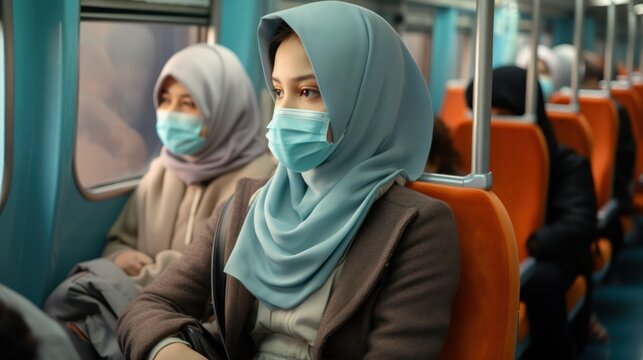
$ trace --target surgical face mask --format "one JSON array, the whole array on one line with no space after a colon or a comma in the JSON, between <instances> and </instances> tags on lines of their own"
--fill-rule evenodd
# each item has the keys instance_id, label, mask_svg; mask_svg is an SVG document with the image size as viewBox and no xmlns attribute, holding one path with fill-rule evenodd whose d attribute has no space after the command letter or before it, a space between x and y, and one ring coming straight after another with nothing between
<instances>
[{"instance_id":1,"label":"surgical face mask","mask_svg":"<svg viewBox=\"0 0 643 360\"><path fill-rule=\"evenodd\" d=\"M551 78L544 76L546 77L540 77L539 81L543 94L543 96L546 103L550 98L554 91L554 87L553 82Z\"/></svg>"},{"instance_id":2,"label":"surgical face mask","mask_svg":"<svg viewBox=\"0 0 643 360\"><path fill-rule=\"evenodd\" d=\"M205 138L200 136L203 126L203 122L199 116L185 113L161 110L157 110L157 118L156 127L158 136L165 147L172 153L182 155L192 155L199 151L203 146L205 142Z\"/></svg>"},{"instance_id":3,"label":"surgical face mask","mask_svg":"<svg viewBox=\"0 0 643 360\"><path fill-rule=\"evenodd\" d=\"M267 127L269 129L266 135L269 141L269 148L278 161L291 171L304 172L320 165L330 154L340 141L331 144L327 140L327 134L329 127L329 120L328 113L324 112L295 109L285 109L281 108L274 111L273 117Z\"/></svg>"}]
</instances>

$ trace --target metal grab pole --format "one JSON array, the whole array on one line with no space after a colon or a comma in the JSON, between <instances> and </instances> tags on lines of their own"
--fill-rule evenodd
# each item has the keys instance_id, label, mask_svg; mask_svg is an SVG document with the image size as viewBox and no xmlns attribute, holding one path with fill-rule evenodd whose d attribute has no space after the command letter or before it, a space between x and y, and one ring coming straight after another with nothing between
<instances>
[{"instance_id":1,"label":"metal grab pole","mask_svg":"<svg viewBox=\"0 0 643 360\"><path fill-rule=\"evenodd\" d=\"M493 28L494 8L494 0L477 0L477 18L476 51L474 73L473 114L473 130L474 136L472 150L472 174L485 174L489 173L490 167L490 131L491 109L492 67Z\"/></svg>"},{"instance_id":2,"label":"metal grab pole","mask_svg":"<svg viewBox=\"0 0 643 360\"><path fill-rule=\"evenodd\" d=\"M627 78L629 83L631 84L634 66L635 36L636 38L636 16L634 12L634 0L629 0L627 5L628 17L628 40L626 60Z\"/></svg>"},{"instance_id":3,"label":"metal grab pole","mask_svg":"<svg viewBox=\"0 0 643 360\"><path fill-rule=\"evenodd\" d=\"M571 104L572 106L577 107L579 93L581 73L580 74L581 65L583 60L582 51L583 46L582 41L583 37L584 17L585 4L583 0L576 0L575 5L574 37L573 44L576 52L574 61L572 65L571 82L572 93Z\"/></svg>"},{"instance_id":4,"label":"metal grab pole","mask_svg":"<svg viewBox=\"0 0 643 360\"><path fill-rule=\"evenodd\" d=\"M639 43L640 52L639 55L639 69L638 73L641 75L643 75L643 22L640 26Z\"/></svg>"},{"instance_id":5,"label":"metal grab pole","mask_svg":"<svg viewBox=\"0 0 643 360\"><path fill-rule=\"evenodd\" d=\"M530 42L531 53L530 55L527 78L525 105L525 117L531 119L535 118L537 98L538 94L537 88L538 80L538 70L537 66L538 56L538 46L540 30L540 12L541 8L540 4L540 0L532 0L532 26Z\"/></svg>"},{"instance_id":6,"label":"metal grab pole","mask_svg":"<svg viewBox=\"0 0 643 360\"><path fill-rule=\"evenodd\" d=\"M613 0L610 0L607 10L607 23L606 46L605 50L604 73L604 79L608 90L611 89L611 82L613 78L613 53L615 30L615 5Z\"/></svg>"}]
</instances>

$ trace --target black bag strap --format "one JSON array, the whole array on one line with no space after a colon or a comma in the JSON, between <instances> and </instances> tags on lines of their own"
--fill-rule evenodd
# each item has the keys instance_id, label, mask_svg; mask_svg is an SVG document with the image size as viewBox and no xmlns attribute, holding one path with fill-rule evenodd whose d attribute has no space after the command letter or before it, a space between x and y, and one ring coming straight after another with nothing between
<instances>
[{"instance_id":1,"label":"black bag strap","mask_svg":"<svg viewBox=\"0 0 643 360\"><path fill-rule=\"evenodd\" d=\"M232 196L225 204L221 214L218 220L213 240L211 270L211 292L215 321L218 328L221 341L226 359L230 359L229 353L225 344L225 330L224 307L225 296L226 276L223 270L225 253L225 241L228 236L228 231L230 226L229 213L229 208L233 198Z\"/></svg>"}]
</instances>

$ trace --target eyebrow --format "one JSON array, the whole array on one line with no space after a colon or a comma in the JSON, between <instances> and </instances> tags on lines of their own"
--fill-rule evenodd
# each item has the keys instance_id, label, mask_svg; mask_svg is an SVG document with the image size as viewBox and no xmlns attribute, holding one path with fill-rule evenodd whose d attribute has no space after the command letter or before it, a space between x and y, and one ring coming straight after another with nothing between
<instances>
[{"instance_id":1,"label":"eyebrow","mask_svg":"<svg viewBox=\"0 0 643 360\"><path fill-rule=\"evenodd\" d=\"M311 79L316 80L316 76L315 78L314 74L305 74L307 75L303 75L293 78L292 81L296 82L300 82L305 80L309 80ZM280 83L281 82L278 78L274 77L272 77L272 81Z\"/></svg>"}]
</instances>

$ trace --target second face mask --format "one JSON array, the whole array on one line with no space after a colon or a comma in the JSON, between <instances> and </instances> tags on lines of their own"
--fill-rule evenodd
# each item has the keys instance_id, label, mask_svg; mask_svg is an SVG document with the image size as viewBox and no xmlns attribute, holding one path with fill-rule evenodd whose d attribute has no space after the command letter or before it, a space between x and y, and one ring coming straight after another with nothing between
<instances>
[{"instance_id":1,"label":"second face mask","mask_svg":"<svg viewBox=\"0 0 643 360\"><path fill-rule=\"evenodd\" d=\"M198 152L203 146L205 142L205 138L200 136L202 130L204 125L200 117L194 115L177 112L173 112L161 110L157 110L157 118L156 127L158 136L165 147L172 153L183 155L192 155Z\"/></svg>"}]
</instances>

